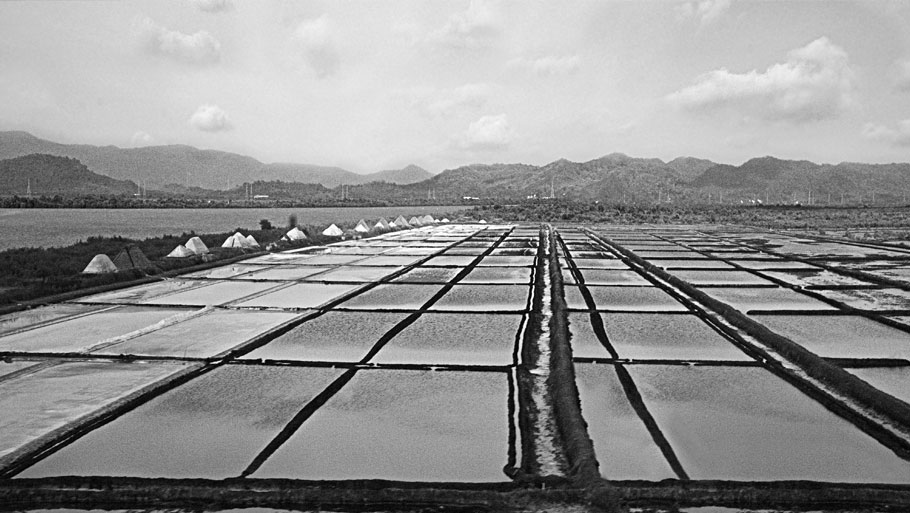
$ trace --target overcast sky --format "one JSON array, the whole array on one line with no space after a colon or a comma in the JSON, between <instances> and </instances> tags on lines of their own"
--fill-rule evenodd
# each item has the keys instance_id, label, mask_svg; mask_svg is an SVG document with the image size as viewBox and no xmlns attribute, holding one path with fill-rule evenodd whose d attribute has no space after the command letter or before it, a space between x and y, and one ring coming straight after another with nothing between
<instances>
[{"instance_id":1,"label":"overcast sky","mask_svg":"<svg viewBox=\"0 0 910 513\"><path fill-rule=\"evenodd\" d=\"M313 1L176 0L170 1L0 1L0 130L20 129L58 142L129 146L179 144L244 153L266 162L288 161L341 166L360 173L417 164L433 172L471 163L516 162L543 164L562 158L583 162L616 151L640 157L696 156L733 164L762 155L826 162L855 161L877 162L910 161L910 1L747 1L725 0L628 2L486 1Z\"/></svg>"}]
</instances>

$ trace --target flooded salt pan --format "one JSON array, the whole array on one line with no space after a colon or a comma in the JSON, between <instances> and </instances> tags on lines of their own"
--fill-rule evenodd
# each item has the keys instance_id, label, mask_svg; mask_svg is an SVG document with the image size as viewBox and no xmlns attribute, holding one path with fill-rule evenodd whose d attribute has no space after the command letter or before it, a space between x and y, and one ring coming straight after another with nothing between
<instances>
[{"instance_id":1,"label":"flooded salt pan","mask_svg":"<svg viewBox=\"0 0 910 513\"><path fill-rule=\"evenodd\" d=\"M589 286L588 289L594 300L596 310L639 311L686 311L685 307L665 292L655 287L627 287ZM565 286L566 301L570 309L587 310L588 308L578 288L573 286Z\"/></svg>"},{"instance_id":2,"label":"flooded salt pan","mask_svg":"<svg viewBox=\"0 0 910 513\"><path fill-rule=\"evenodd\" d=\"M530 292L530 286L524 285L456 285L434 304L430 308L434 310L483 311L524 311L527 307L528 299Z\"/></svg>"},{"instance_id":3,"label":"flooded salt pan","mask_svg":"<svg viewBox=\"0 0 910 513\"><path fill-rule=\"evenodd\" d=\"M0 316L0 336L33 326L59 320L68 317L85 314L112 307L104 305L85 305L61 303L21 311Z\"/></svg>"},{"instance_id":4,"label":"flooded salt pan","mask_svg":"<svg viewBox=\"0 0 910 513\"><path fill-rule=\"evenodd\" d=\"M236 305L242 307L290 308L301 309L317 308L360 287L362 285L352 284L300 283L241 302Z\"/></svg>"},{"instance_id":5,"label":"flooded salt pan","mask_svg":"<svg viewBox=\"0 0 910 513\"><path fill-rule=\"evenodd\" d=\"M240 345L269 330L298 316L297 313L248 311L242 310L216 310L210 313L187 320L97 351L102 354L120 354L166 356L197 358L216 356Z\"/></svg>"},{"instance_id":6,"label":"flooded salt pan","mask_svg":"<svg viewBox=\"0 0 910 513\"><path fill-rule=\"evenodd\" d=\"M0 337L0 351L49 352L76 352L85 350L101 342L152 326L173 317L183 316L194 311L185 309L132 307L124 306L62 321Z\"/></svg>"},{"instance_id":7,"label":"flooded salt pan","mask_svg":"<svg viewBox=\"0 0 910 513\"><path fill-rule=\"evenodd\" d=\"M22 445L69 423L141 388L185 368L185 364L135 362L131 363L99 362L64 362L35 373L4 381L0 385L0 457Z\"/></svg>"},{"instance_id":8,"label":"flooded salt pan","mask_svg":"<svg viewBox=\"0 0 910 513\"><path fill-rule=\"evenodd\" d=\"M238 476L251 461L305 404L338 377L342 371L328 368L264 367L229 365L217 369L162 395L83 437L22 473L19 477L44 477L66 475L86 475L221 479Z\"/></svg>"},{"instance_id":9,"label":"flooded salt pan","mask_svg":"<svg viewBox=\"0 0 910 513\"><path fill-rule=\"evenodd\" d=\"M342 303L337 307L349 309L393 310L397 309L408 310L414 310L419 309L443 287L437 285L397 284L382 284Z\"/></svg>"},{"instance_id":10,"label":"flooded salt pan","mask_svg":"<svg viewBox=\"0 0 910 513\"><path fill-rule=\"evenodd\" d=\"M613 365L575 364L576 381L580 397L582 414L586 422L600 466L600 473L605 479L620 480L640 479L656 481L676 477L642 421L631 406L619 381Z\"/></svg>"},{"instance_id":11,"label":"flooded salt pan","mask_svg":"<svg viewBox=\"0 0 910 513\"><path fill-rule=\"evenodd\" d=\"M196 288L186 291L155 298L144 302L144 304L177 305L193 305L197 306L220 305L234 301L250 295L256 294L282 285L270 282L222 281Z\"/></svg>"},{"instance_id":12,"label":"flooded salt pan","mask_svg":"<svg viewBox=\"0 0 910 513\"><path fill-rule=\"evenodd\" d=\"M785 288L742 288L722 287L704 289L704 292L718 300L727 303L740 311L761 310L836 310L834 307L813 298Z\"/></svg>"},{"instance_id":13,"label":"flooded salt pan","mask_svg":"<svg viewBox=\"0 0 910 513\"><path fill-rule=\"evenodd\" d=\"M692 479L757 480L810 480L840 482L910 483L910 462L905 461L851 424L837 416L778 377L760 367L701 367L646 365L631 365L626 367L631 373L646 404Z\"/></svg>"},{"instance_id":14,"label":"flooded salt pan","mask_svg":"<svg viewBox=\"0 0 910 513\"><path fill-rule=\"evenodd\" d=\"M358 362L365 357L382 336L405 318L408 314L398 313L374 313L331 311L323 315L307 321L285 334L244 356L248 359L263 359L309 361Z\"/></svg>"},{"instance_id":15,"label":"flooded salt pan","mask_svg":"<svg viewBox=\"0 0 910 513\"><path fill-rule=\"evenodd\" d=\"M754 319L763 324L773 331L790 339L819 356L831 358L900 358L910 360L910 334L861 316L835 315L815 316L785 315L755 315Z\"/></svg>"},{"instance_id":16,"label":"flooded salt pan","mask_svg":"<svg viewBox=\"0 0 910 513\"><path fill-rule=\"evenodd\" d=\"M386 344L370 363L442 364L455 365L512 365L516 338L522 320L522 315L509 315L425 313Z\"/></svg>"},{"instance_id":17,"label":"flooded salt pan","mask_svg":"<svg viewBox=\"0 0 910 513\"><path fill-rule=\"evenodd\" d=\"M414 481L500 482L509 480L501 470L508 460L508 394L507 377L504 373L362 370L337 394L321 408L251 477L258 478L331 479L384 479Z\"/></svg>"}]
</instances>

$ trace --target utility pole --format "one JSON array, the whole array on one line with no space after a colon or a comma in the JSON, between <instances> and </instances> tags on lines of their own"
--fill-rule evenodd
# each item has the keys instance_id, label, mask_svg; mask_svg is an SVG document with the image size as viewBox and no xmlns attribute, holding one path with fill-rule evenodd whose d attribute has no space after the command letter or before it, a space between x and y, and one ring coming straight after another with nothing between
<instances>
[{"instance_id":1,"label":"utility pole","mask_svg":"<svg viewBox=\"0 0 910 513\"><path fill-rule=\"evenodd\" d=\"M27 188L27 196L30 200L32 198L32 194L30 178L28 179Z\"/></svg>"}]
</instances>

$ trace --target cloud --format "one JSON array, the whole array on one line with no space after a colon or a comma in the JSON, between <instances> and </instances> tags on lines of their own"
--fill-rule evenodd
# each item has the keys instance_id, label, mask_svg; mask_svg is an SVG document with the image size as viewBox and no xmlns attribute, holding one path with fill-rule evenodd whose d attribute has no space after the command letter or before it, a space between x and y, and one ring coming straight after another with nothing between
<instances>
[{"instance_id":1,"label":"cloud","mask_svg":"<svg viewBox=\"0 0 910 513\"><path fill-rule=\"evenodd\" d=\"M146 132L142 131L138 131L133 134L130 140L130 147L139 147L148 146L154 144L155 140L151 135Z\"/></svg>"},{"instance_id":2,"label":"cloud","mask_svg":"<svg viewBox=\"0 0 910 513\"><path fill-rule=\"evenodd\" d=\"M326 14L321 17L304 21L299 24L292 37L294 46L307 65L314 71L319 78L324 78L333 74L338 70L340 63L340 58L332 36L333 27Z\"/></svg>"},{"instance_id":3,"label":"cloud","mask_svg":"<svg viewBox=\"0 0 910 513\"><path fill-rule=\"evenodd\" d=\"M561 75L568 75L576 72L579 68L580 59L577 55L565 56L543 56L535 59L519 58L513 59L507 64L511 67L523 69L538 75L546 76Z\"/></svg>"},{"instance_id":4,"label":"cloud","mask_svg":"<svg viewBox=\"0 0 910 513\"><path fill-rule=\"evenodd\" d=\"M428 42L444 46L466 49L479 49L489 47L498 36L500 32L500 23L493 3L486 0L472 0L467 10L451 15L443 26L429 34L426 38Z\"/></svg>"},{"instance_id":5,"label":"cloud","mask_svg":"<svg viewBox=\"0 0 910 513\"><path fill-rule=\"evenodd\" d=\"M862 134L865 138L886 143L893 146L904 147L910 147L910 119L906 119L898 122L896 128L890 128L883 125L872 123L865 124L862 129Z\"/></svg>"},{"instance_id":6,"label":"cloud","mask_svg":"<svg viewBox=\"0 0 910 513\"><path fill-rule=\"evenodd\" d=\"M234 8L232 0L190 0L199 10L212 13L225 12Z\"/></svg>"},{"instance_id":7,"label":"cloud","mask_svg":"<svg viewBox=\"0 0 910 513\"><path fill-rule=\"evenodd\" d=\"M514 137L514 133L509 125L506 114L484 116L473 122L469 126L466 132L463 133L459 141L459 146L464 149L475 150L488 150L503 149L509 146Z\"/></svg>"},{"instance_id":8,"label":"cloud","mask_svg":"<svg viewBox=\"0 0 910 513\"><path fill-rule=\"evenodd\" d=\"M801 48L790 51L785 62L772 65L763 72L754 70L740 74L721 69L710 72L698 78L695 84L666 96L670 103L691 111L710 112L727 109L741 113L747 117L800 123L836 117L852 105L852 94L854 87L854 74L850 66L846 52L823 36Z\"/></svg>"},{"instance_id":9,"label":"cloud","mask_svg":"<svg viewBox=\"0 0 910 513\"><path fill-rule=\"evenodd\" d=\"M147 18L141 18L134 23L134 29L140 43L146 51L153 54L167 57L190 64L206 65L218 62L221 56L221 45L212 35L205 31L199 31L191 35L168 29Z\"/></svg>"},{"instance_id":10,"label":"cloud","mask_svg":"<svg viewBox=\"0 0 910 513\"><path fill-rule=\"evenodd\" d=\"M404 94L410 97L411 106L417 109L422 113L430 117L449 117L467 111L475 111L485 106L493 92L493 88L489 84L479 83L470 83L455 88L432 90L420 90L405 92Z\"/></svg>"},{"instance_id":11,"label":"cloud","mask_svg":"<svg viewBox=\"0 0 910 513\"><path fill-rule=\"evenodd\" d=\"M701 27L707 26L718 20L731 6L731 0L685 0L675 8L681 20L697 20Z\"/></svg>"},{"instance_id":12,"label":"cloud","mask_svg":"<svg viewBox=\"0 0 910 513\"><path fill-rule=\"evenodd\" d=\"M199 130L209 132L218 132L230 130L234 127L226 112L216 105L208 104L204 104L199 107L189 120L190 124Z\"/></svg>"},{"instance_id":13,"label":"cloud","mask_svg":"<svg viewBox=\"0 0 910 513\"><path fill-rule=\"evenodd\" d=\"M903 60L895 63L896 77L895 86L898 91L906 92L910 92L910 60Z\"/></svg>"}]
</instances>

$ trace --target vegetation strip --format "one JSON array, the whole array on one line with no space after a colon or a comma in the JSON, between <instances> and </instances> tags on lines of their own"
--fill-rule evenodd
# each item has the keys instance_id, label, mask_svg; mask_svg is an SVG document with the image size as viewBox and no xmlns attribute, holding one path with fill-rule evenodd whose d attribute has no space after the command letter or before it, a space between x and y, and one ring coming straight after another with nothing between
<instances>
[{"instance_id":1,"label":"vegetation strip","mask_svg":"<svg viewBox=\"0 0 910 513\"><path fill-rule=\"evenodd\" d=\"M674 473L681 479L689 478L673 448L645 404L631 376L622 365L614 365L618 379L630 404L644 424L652 439L663 455ZM583 277L576 266L564 241L559 237L565 257L576 276L576 280L587 305L591 311L591 318L595 333L614 359L619 359L618 354L610 343L605 331L600 314L596 311L596 306L591 295L583 281ZM574 366L572 373L574 378ZM568 338L568 327L566 329Z\"/></svg>"},{"instance_id":2,"label":"vegetation strip","mask_svg":"<svg viewBox=\"0 0 910 513\"><path fill-rule=\"evenodd\" d=\"M579 394L576 383L571 347L567 307L557 249L557 236L554 230L547 226L547 243L550 248L546 271L550 277L552 314L550 320L550 361L551 371L547 381L550 396L555 414L556 421L570 466L569 475L575 485L586 486L600 483L601 479L593 444L587 430L587 424L582 415Z\"/></svg>"},{"instance_id":3,"label":"vegetation strip","mask_svg":"<svg viewBox=\"0 0 910 513\"><path fill-rule=\"evenodd\" d=\"M810 378L856 402L887 421L897 433L878 421L838 400L829 393L802 377L785 368L782 363L766 355L762 359L768 369L789 382L836 414L849 421L905 459L910 459L910 405L891 396L873 387L841 368L812 353L788 338L778 335L734 308L709 296L695 287L646 261L629 250L616 245L617 250L647 273L651 273L709 308L732 326L771 348L788 361L796 365ZM743 344L749 344L732 331L730 335L740 339Z\"/></svg>"}]
</instances>

